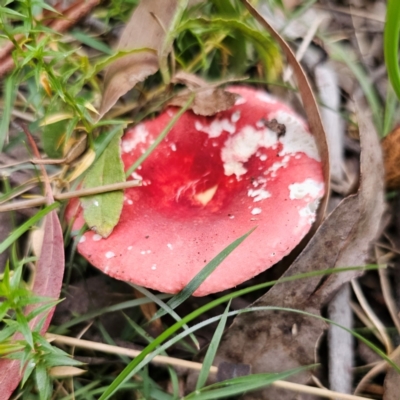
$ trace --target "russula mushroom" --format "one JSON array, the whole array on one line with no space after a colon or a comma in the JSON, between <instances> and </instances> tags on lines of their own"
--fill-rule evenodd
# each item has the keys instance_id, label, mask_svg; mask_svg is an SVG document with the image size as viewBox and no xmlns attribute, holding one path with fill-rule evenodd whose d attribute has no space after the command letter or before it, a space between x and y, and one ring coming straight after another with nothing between
<instances>
[{"instance_id":1,"label":"russula mushroom","mask_svg":"<svg viewBox=\"0 0 400 400\"><path fill-rule=\"evenodd\" d=\"M125 190L124 204L120 221L110 236L104 239L92 231L85 232L78 246L78 251L95 266L112 277L168 293L177 293L214 257L236 239L257 225L255 231L221 263L193 294L201 296L231 288L251 278L275 264L291 251L308 232L314 220L319 201L324 194L324 183L321 163L314 137L310 134L304 121L287 106L263 91L247 87L233 86L226 89L239 95L234 107L210 117L197 116L191 110L184 113L165 139L132 175L130 179L142 179L142 187ZM146 121L128 130L122 140L122 155L126 170L142 155L179 109L170 106L155 119ZM83 217L80 211L74 227L82 227Z\"/></svg>"}]
</instances>

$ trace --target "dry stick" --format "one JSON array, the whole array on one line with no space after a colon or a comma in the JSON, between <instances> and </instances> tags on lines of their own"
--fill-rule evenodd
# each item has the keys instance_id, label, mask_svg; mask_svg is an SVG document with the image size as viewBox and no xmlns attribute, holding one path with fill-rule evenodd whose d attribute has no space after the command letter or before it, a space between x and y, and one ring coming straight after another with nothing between
<instances>
[{"instance_id":1,"label":"dry stick","mask_svg":"<svg viewBox=\"0 0 400 400\"><path fill-rule=\"evenodd\" d=\"M54 202L54 197L48 175L44 165L40 165L40 167L42 174L45 190L44 204L50 204ZM20 125L22 129L27 137L30 146L33 152L33 153L37 159L41 159L41 155L37 147L32 135L29 130L25 124L26 123L20 123Z\"/></svg>"},{"instance_id":2,"label":"dry stick","mask_svg":"<svg viewBox=\"0 0 400 400\"><path fill-rule=\"evenodd\" d=\"M397 329L398 333L400 333L400 319L398 315L399 311L392 293L391 287L388 276L388 272L386 268L379 268L378 271L380 279L382 292L383 296L389 312L394 323ZM386 254L381 254L383 253L378 246L375 246L375 250L376 258L379 264L387 264L392 257L392 253Z\"/></svg>"},{"instance_id":3,"label":"dry stick","mask_svg":"<svg viewBox=\"0 0 400 400\"><path fill-rule=\"evenodd\" d=\"M355 389L354 393L356 394L360 392L367 383L372 379L379 374L384 372L387 369L388 365L386 361L381 361L376 365L366 374L363 377L360 381ZM399 345L388 357L392 360L396 359L400 354L400 347Z\"/></svg>"},{"instance_id":4,"label":"dry stick","mask_svg":"<svg viewBox=\"0 0 400 400\"><path fill-rule=\"evenodd\" d=\"M370 306L363 293L359 284L357 280L353 279L351 282L352 287L357 299L365 313L366 313L370 320L378 331L383 339L383 343L386 349L386 353L389 354L393 352L393 346L391 340L388 335L385 327L381 321L377 316Z\"/></svg>"},{"instance_id":5,"label":"dry stick","mask_svg":"<svg viewBox=\"0 0 400 400\"><path fill-rule=\"evenodd\" d=\"M100 343L49 333L46 333L46 339L50 342L86 349L100 351L105 353L123 355L133 358L137 356L141 353L141 350L136 350ZM363 397L345 394L331 391L326 389L322 389L285 381L275 381L271 385L281 388L291 390L297 392L306 393L320 396L325 398L341 400L371 400ZM199 363L191 361L183 360L171 357L157 355L152 360L152 362L163 365L168 365L183 368L187 368L200 371L203 365ZM217 374L218 370L217 366L211 366L210 371L211 374Z\"/></svg>"},{"instance_id":6,"label":"dry stick","mask_svg":"<svg viewBox=\"0 0 400 400\"><path fill-rule=\"evenodd\" d=\"M52 15L52 21L49 25L50 28L59 33L65 31L77 22L81 18L89 13L91 9L97 5L101 0L89 0L85 1L77 0L74 4L64 11L62 16L55 14ZM14 48L14 44L10 42L6 42L0 52L0 77L11 71L15 65L12 57L10 54ZM17 41L23 36L16 37Z\"/></svg>"},{"instance_id":7,"label":"dry stick","mask_svg":"<svg viewBox=\"0 0 400 400\"><path fill-rule=\"evenodd\" d=\"M141 181L133 180L130 181L115 183L92 188L88 188L59 194L54 196L55 200L59 201L71 199L72 198L89 196L103 193L108 192L127 189L128 188L141 186ZM35 199L11 203L0 206L0 212L6 212L21 209L35 207L40 206L46 204L46 198L42 196Z\"/></svg>"}]
</instances>

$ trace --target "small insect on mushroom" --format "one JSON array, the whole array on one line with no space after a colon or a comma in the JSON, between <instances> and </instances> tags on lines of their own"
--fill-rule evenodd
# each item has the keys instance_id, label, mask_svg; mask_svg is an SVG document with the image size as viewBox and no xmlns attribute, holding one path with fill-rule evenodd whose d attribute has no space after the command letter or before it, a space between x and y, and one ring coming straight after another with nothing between
<instances>
[{"instance_id":1,"label":"small insect on mushroom","mask_svg":"<svg viewBox=\"0 0 400 400\"><path fill-rule=\"evenodd\" d=\"M211 260L237 238L256 226L256 230L222 262L193 294L201 296L231 288L249 279L275 264L291 251L308 232L315 218L318 204L324 193L324 183L321 163L314 137L310 133L304 121L287 106L265 92L248 87L233 86L226 89L239 95L234 106L210 117L196 115L191 111L185 111L166 138L141 165L140 175L147 185L126 190L125 195L132 203L125 202L120 221L108 238L98 241L94 232L85 232L86 239L78 244L78 251L95 266L113 277L169 293L178 293L204 266L204 260ZM138 159L176 114L177 108L169 107L156 118L144 122L128 130L122 140L122 157L126 170ZM75 223L76 230L84 224L81 210ZM111 250L116 257L104 257Z\"/></svg>"}]
</instances>

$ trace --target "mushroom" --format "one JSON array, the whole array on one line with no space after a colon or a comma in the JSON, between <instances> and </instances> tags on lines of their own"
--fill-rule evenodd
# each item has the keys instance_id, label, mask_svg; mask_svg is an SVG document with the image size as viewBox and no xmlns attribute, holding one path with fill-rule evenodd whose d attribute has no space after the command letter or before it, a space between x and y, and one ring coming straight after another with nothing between
<instances>
[{"instance_id":1,"label":"mushroom","mask_svg":"<svg viewBox=\"0 0 400 400\"><path fill-rule=\"evenodd\" d=\"M305 122L286 105L265 92L248 87L233 86L226 89L239 95L234 106L211 117L199 116L188 110L183 114L164 140L129 178L142 180L142 187L125 190L124 204L120 220L111 235L105 239L91 231L85 232L78 245L78 251L95 266L112 277L168 293L178 293L215 256L236 239L255 227L255 231L221 263L193 294L201 296L231 288L251 278L275 264L291 251L309 231L315 218L319 202L324 194L324 182L321 163L315 139L309 132ZM140 157L178 111L177 107L169 107L156 118L143 122L128 130L122 140L122 156L126 170ZM74 227L80 228L84 222L80 209Z\"/></svg>"}]
</instances>

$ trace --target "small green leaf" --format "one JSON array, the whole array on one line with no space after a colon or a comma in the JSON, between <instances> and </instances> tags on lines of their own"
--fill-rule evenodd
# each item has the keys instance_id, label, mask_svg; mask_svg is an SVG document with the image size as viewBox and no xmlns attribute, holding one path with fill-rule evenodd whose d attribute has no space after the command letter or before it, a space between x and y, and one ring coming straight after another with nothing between
<instances>
[{"instance_id":1,"label":"small green leaf","mask_svg":"<svg viewBox=\"0 0 400 400\"><path fill-rule=\"evenodd\" d=\"M206 355L204 359L202 368L199 375L196 386L196 391L201 389L205 384L209 375L210 369L215 358L222 335L225 328L228 316L229 309L231 302L230 300L221 318L208 348Z\"/></svg>"},{"instance_id":2,"label":"small green leaf","mask_svg":"<svg viewBox=\"0 0 400 400\"><path fill-rule=\"evenodd\" d=\"M112 231L119 220L123 204L123 191L115 191L86 197L81 199L84 212L84 218L89 227L94 230L103 237L107 237ZM125 181L125 175L120 153L120 141L122 134L122 130L116 135L115 135L109 145L89 170L83 182L85 188L91 188L113 183L121 182Z\"/></svg>"}]
</instances>

